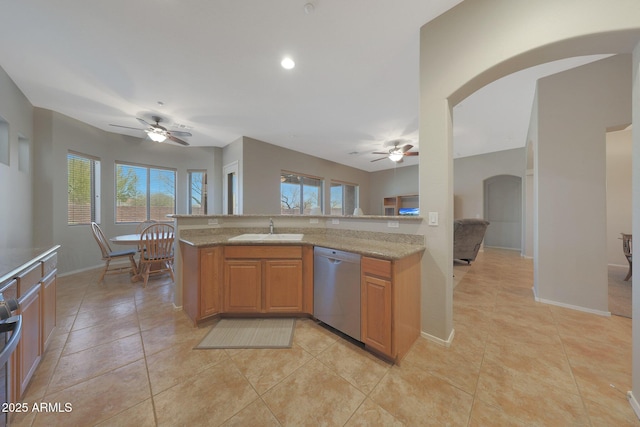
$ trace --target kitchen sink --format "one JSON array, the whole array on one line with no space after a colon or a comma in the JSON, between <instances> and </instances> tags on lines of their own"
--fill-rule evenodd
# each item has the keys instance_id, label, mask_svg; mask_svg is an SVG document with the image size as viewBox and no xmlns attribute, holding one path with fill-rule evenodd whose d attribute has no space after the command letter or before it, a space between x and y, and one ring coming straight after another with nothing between
<instances>
[{"instance_id":1,"label":"kitchen sink","mask_svg":"<svg viewBox=\"0 0 640 427\"><path fill-rule=\"evenodd\" d=\"M229 241L300 241L304 238L304 234L276 233L272 234L264 233L265 234L257 233L248 233L229 238Z\"/></svg>"}]
</instances>

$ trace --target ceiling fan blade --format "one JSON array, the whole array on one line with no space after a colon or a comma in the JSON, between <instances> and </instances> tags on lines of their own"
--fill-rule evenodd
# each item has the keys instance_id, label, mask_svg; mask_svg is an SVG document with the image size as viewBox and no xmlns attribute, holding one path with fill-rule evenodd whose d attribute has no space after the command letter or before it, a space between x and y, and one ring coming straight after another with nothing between
<instances>
[{"instance_id":1,"label":"ceiling fan blade","mask_svg":"<svg viewBox=\"0 0 640 427\"><path fill-rule=\"evenodd\" d=\"M185 141L184 141L169 134L168 136L167 134L167 139L168 139L174 142L181 144L185 146L189 146L190 144Z\"/></svg>"},{"instance_id":2,"label":"ceiling fan blade","mask_svg":"<svg viewBox=\"0 0 640 427\"><path fill-rule=\"evenodd\" d=\"M394 163L403 163L403 158L400 159Z\"/></svg>"},{"instance_id":3,"label":"ceiling fan blade","mask_svg":"<svg viewBox=\"0 0 640 427\"><path fill-rule=\"evenodd\" d=\"M141 118L136 118L141 124L147 127L151 127L152 125L148 123L148 122Z\"/></svg>"},{"instance_id":4,"label":"ceiling fan blade","mask_svg":"<svg viewBox=\"0 0 640 427\"><path fill-rule=\"evenodd\" d=\"M185 131L177 131L171 130L167 132L174 136L187 137L189 137L193 135L189 132Z\"/></svg>"},{"instance_id":5,"label":"ceiling fan blade","mask_svg":"<svg viewBox=\"0 0 640 427\"><path fill-rule=\"evenodd\" d=\"M405 153L410 150L410 149L414 147L413 146L409 144L402 146L400 150L404 153Z\"/></svg>"},{"instance_id":6,"label":"ceiling fan blade","mask_svg":"<svg viewBox=\"0 0 640 427\"><path fill-rule=\"evenodd\" d=\"M119 125L113 124L109 124L109 126L118 127L123 128L136 130L143 131L144 129L137 128L126 126Z\"/></svg>"},{"instance_id":7,"label":"ceiling fan blade","mask_svg":"<svg viewBox=\"0 0 640 427\"><path fill-rule=\"evenodd\" d=\"M371 162L375 162L381 160L389 158L387 157L381 157L383 158L379 158L377 159L371 160Z\"/></svg>"},{"instance_id":8,"label":"ceiling fan blade","mask_svg":"<svg viewBox=\"0 0 640 427\"><path fill-rule=\"evenodd\" d=\"M372 154L376 154L387 155L390 153L388 152L372 152Z\"/></svg>"},{"instance_id":9,"label":"ceiling fan blade","mask_svg":"<svg viewBox=\"0 0 640 427\"><path fill-rule=\"evenodd\" d=\"M407 156L418 156L419 154L419 152L405 152L404 155Z\"/></svg>"}]
</instances>

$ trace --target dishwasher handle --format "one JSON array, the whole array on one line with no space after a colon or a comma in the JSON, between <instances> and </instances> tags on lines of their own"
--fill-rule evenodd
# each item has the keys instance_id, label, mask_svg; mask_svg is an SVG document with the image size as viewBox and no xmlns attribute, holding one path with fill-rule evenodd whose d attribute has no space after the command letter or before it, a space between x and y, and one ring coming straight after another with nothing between
<instances>
[{"instance_id":1,"label":"dishwasher handle","mask_svg":"<svg viewBox=\"0 0 640 427\"><path fill-rule=\"evenodd\" d=\"M327 260L331 263L335 265L341 264L344 261L339 259L327 257Z\"/></svg>"}]
</instances>

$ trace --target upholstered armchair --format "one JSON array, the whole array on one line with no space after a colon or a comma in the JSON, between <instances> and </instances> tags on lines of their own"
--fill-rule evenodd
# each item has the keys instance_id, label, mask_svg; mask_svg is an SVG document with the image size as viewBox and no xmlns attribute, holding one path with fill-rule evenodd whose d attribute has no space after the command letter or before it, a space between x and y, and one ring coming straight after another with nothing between
<instances>
[{"instance_id":1,"label":"upholstered armchair","mask_svg":"<svg viewBox=\"0 0 640 427\"><path fill-rule=\"evenodd\" d=\"M453 258L466 261L469 264L474 261L481 246L489 222L483 219L468 218L470 219L459 219L454 221L454 251Z\"/></svg>"}]
</instances>

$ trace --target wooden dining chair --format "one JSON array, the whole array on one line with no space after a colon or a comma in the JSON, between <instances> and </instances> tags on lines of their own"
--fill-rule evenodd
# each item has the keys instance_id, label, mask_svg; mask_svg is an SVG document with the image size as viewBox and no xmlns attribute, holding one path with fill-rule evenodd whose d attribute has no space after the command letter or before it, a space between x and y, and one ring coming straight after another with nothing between
<instances>
[{"instance_id":1,"label":"wooden dining chair","mask_svg":"<svg viewBox=\"0 0 640 427\"><path fill-rule=\"evenodd\" d=\"M627 275L623 281L627 281L631 278L632 274L632 234L621 233L622 237L623 247L624 254L629 264L629 269Z\"/></svg>"},{"instance_id":2,"label":"wooden dining chair","mask_svg":"<svg viewBox=\"0 0 640 427\"><path fill-rule=\"evenodd\" d=\"M173 243L174 245L174 226L167 224L157 223L149 226L141 232L140 240L138 249L140 253L140 274L144 280L144 286L146 287L149 275L155 273L168 272L173 280L175 280L173 272L174 256Z\"/></svg>"},{"instance_id":3,"label":"wooden dining chair","mask_svg":"<svg viewBox=\"0 0 640 427\"><path fill-rule=\"evenodd\" d=\"M137 227L136 228L136 234L142 234L142 231L148 227L150 225L157 223L157 221L153 220L146 220L144 221L139 223Z\"/></svg>"},{"instance_id":4,"label":"wooden dining chair","mask_svg":"<svg viewBox=\"0 0 640 427\"><path fill-rule=\"evenodd\" d=\"M134 257L137 252L137 249L129 249L118 251L113 251L110 246L107 239L98 224L92 221L91 226L93 235L99 246L102 254L102 258L105 262L105 266L98 282L102 282L106 274L121 274L125 272L129 272L133 274L137 274L137 265ZM123 259L128 257L130 264L128 265L117 264L112 266L110 261L115 260Z\"/></svg>"}]
</instances>

